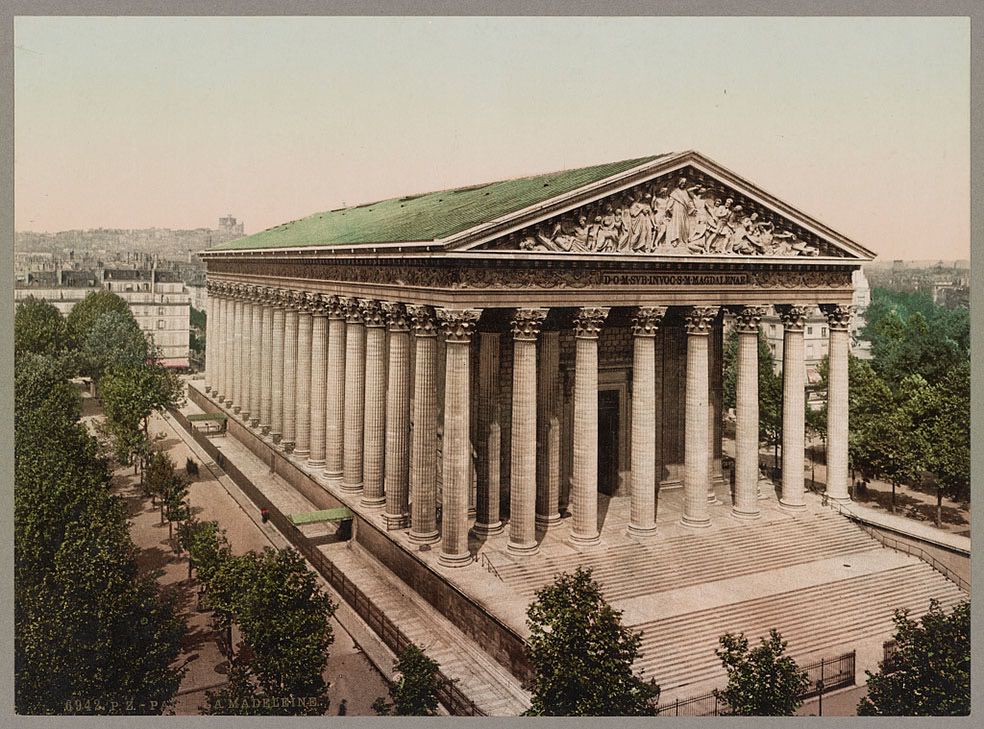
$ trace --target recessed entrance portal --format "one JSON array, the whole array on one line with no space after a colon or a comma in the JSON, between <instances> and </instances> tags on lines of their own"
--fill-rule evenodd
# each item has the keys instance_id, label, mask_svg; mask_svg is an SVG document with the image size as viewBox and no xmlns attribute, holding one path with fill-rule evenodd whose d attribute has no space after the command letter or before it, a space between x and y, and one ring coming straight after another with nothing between
<instances>
[{"instance_id":1,"label":"recessed entrance portal","mask_svg":"<svg viewBox=\"0 0 984 729\"><path fill-rule=\"evenodd\" d=\"M616 389L600 390L598 395L598 487L600 492L610 496L615 494L618 488L619 478L619 459L620 451L619 446L620 418L620 391Z\"/></svg>"}]
</instances>

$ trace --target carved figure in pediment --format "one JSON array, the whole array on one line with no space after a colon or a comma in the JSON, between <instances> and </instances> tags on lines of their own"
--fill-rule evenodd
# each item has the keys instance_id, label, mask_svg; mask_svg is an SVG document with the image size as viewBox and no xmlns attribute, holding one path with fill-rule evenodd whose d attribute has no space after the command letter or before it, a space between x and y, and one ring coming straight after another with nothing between
<instances>
[{"instance_id":1,"label":"carved figure in pediment","mask_svg":"<svg viewBox=\"0 0 984 729\"><path fill-rule=\"evenodd\" d=\"M652 250L655 250L667 243L667 234L668 228L670 199L667 187L661 187L652 203L653 209L654 242Z\"/></svg>"},{"instance_id":2,"label":"carved figure in pediment","mask_svg":"<svg viewBox=\"0 0 984 729\"><path fill-rule=\"evenodd\" d=\"M722 251L726 241L730 238L731 230L729 223L732 212L733 199L727 198L722 205L718 197L712 213L708 231L707 251L713 253L717 253Z\"/></svg>"},{"instance_id":3,"label":"carved figure in pediment","mask_svg":"<svg viewBox=\"0 0 984 729\"><path fill-rule=\"evenodd\" d=\"M666 237L667 243L672 247L676 248L681 244L689 243L690 216L694 213L694 206L687 184L686 178L679 178L677 184L670 193L669 211L670 217Z\"/></svg>"},{"instance_id":4,"label":"carved figure in pediment","mask_svg":"<svg viewBox=\"0 0 984 729\"><path fill-rule=\"evenodd\" d=\"M627 243L632 252L642 252L651 250L654 238L654 231L652 215L651 193L646 193L634 201L628 208L628 214L629 222L627 228L628 232Z\"/></svg>"},{"instance_id":5,"label":"carved figure in pediment","mask_svg":"<svg viewBox=\"0 0 984 729\"><path fill-rule=\"evenodd\" d=\"M593 250L603 252L608 252L615 251L620 237L620 221L616 215L612 205L608 204L605 208L604 214L595 217L594 242Z\"/></svg>"}]
</instances>

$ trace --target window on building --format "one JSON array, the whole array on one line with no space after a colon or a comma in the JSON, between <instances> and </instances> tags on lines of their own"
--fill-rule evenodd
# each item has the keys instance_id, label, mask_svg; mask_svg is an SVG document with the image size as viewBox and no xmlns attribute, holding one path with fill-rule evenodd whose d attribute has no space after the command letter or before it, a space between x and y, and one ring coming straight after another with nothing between
<instances>
[{"instance_id":1,"label":"window on building","mask_svg":"<svg viewBox=\"0 0 984 729\"><path fill-rule=\"evenodd\" d=\"M814 348L812 344L811 344L807 346L806 353L806 357L809 361L810 360L814 358Z\"/></svg>"},{"instance_id":2,"label":"window on building","mask_svg":"<svg viewBox=\"0 0 984 729\"><path fill-rule=\"evenodd\" d=\"M806 332L807 336L812 336L813 334L813 327L811 326L807 326L807 330Z\"/></svg>"},{"instance_id":3,"label":"window on building","mask_svg":"<svg viewBox=\"0 0 984 729\"><path fill-rule=\"evenodd\" d=\"M128 292L133 291L133 287L132 284L126 284L124 290Z\"/></svg>"},{"instance_id":4,"label":"window on building","mask_svg":"<svg viewBox=\"0 0 984 729\"><path fill-rule=\"evenodd\" d=\"M827 327L822 327L821 330L821 336L826 337L827 335Z\"/></svg>"},{"instance_id":5,"label":"window on building","mask_svg":"<svg viewBox=\"0 0 984 729\"><path fill-rule=\"evenodd\" d=\"M769 327L769 334L771 335L775 335L776 331L776 327L774 324L770 324Z\"/></svg>"},{"instance_id":6,"label":"window on building","mask_svg":"<svg viewBox=\"0 0 984 729\"><path fill-rule=\"evenodd\" d=\"M159 307L158 309L158 313L159 315L163 315L167 312L166 311L164 307Z\"/></svg>"},{"instance_id":7,"label":"window on building","mask_svg":"<svg viewBox=\"0 0 984 729\"><path fill-rule=\"evenodd\" d=\"M160 329L165 329L165 321L163 320L158 320L157 324L157 328Z\"/></svg>"}]
</instances>

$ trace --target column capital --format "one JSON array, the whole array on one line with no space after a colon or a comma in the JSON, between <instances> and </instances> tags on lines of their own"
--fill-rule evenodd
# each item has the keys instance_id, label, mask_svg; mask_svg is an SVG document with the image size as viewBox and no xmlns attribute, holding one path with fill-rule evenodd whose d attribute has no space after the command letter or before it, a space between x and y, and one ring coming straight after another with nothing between
<instances>
[{"instance_id":1,"label":"column capital","mask_svg":"<svg viewBox=\"0 0 984 729\"><path fill-rule=\"evenodd\" d=\"M744 306L729 307L729 311L734 315L736 324L736 330L740 333L757 333L759 328L760 320L767 315L768 308L764 305L748 305Z\"/></svg>"},{"instance_id":2,"label":"column capital","mask_svg":"<svg viewBox=\"0 0 984 729\"><path fill-rule=\"evenodd\" d=\"M260 296L263 288L264 287L252 284L246 284L244 295L247 303L255 303Z\"/></svg>"},{"instance_id":3,"label":"column capital","mask_svg":"<svg viewBox=\"0 0 984 729\"><path fill-rule=\"evenodd\" d=\"M603 323L607 317L610 311L610 307L584 307L579 309L574 321L575 337L585 339L596 339L601 329Z\"/></svg>"},{"instance_id":4,"label":"column capital","mask_svg":"<svg viewBox=\"0 0 984 729\"><path fill-rule=\"evenodd\" d=\"M299 291L291 289L286 289L283 298L283 306L286 310L298 312L303 308L303 293Z\"/></svg>"},{"instance_id":5,"label":"column capital","mask_svg":"<svg viewBox=\"0 0 984 729\"><path fill-rule=\"evenodd\" d=\"M515 310L511 324L513 336L515 340L524 341L535 341L540 332L541 326L548 312L548 309L542 308L520 308Z\"/></svg>"},{"instance_id":6,"label":"column capital","mask_svg":"<svg viewBox=\"0 0 984 729\"><path fill-rule=\"evenodd\" d=\"M837 304L821 304L820 308L827 318L829 329L834 330L848 331L853 312L855 307Z\"/></svg>"},{"instance_id":7,"label":"column capital","mask_svg":"<svg viewBox=\"0 0 984 729\"><path fill-rule=\"evenodd\" d=\"M218 288L217 282L211 279L206 278L205 284L206 290L209 295L214 295Z\"/></svg>"},{"instance_id":8,"label":"column capital","mask_svg":"<svg viewBox=\"0 0 984 729\"><path fill-rule=\"evenodd\" d=\"M784 330L792 332L802 332L804 328L806 318L813 307L812 306L794 305L776 304L775 308L783 324Z\"/></svg>"},{"instance_id":9,"label":"column capital","mask_svg":"<svg viewBox=\"0 0 984 729\"><path fill-rule=\"evenodd\" d=\"M356 324L360 324L364 323L362 312L359 299L350 297L342 299L342 303L345 311L345 319L347 323Z\"/></svg>"},{"instance_id":10,"label":"column capital","mask_svg":"<svg viewBox=\"0 0 984 729\"><path fill-rule=\"evenodd\" d=\"M437 308L436 313L447 342L465 344L470 342L482 310L473 308L461 309Z\"/></svg>"},{"instance_id":11,"label":"column capital","mask_svg":"<svg viewBox=\"0 0 984 729\"><path fill-rule=\"evenodd\" d=\"M339 319L344 320L346 317L346 307L343 298L336 295L325 296L327 314L329 319Z\"/></svg>"},{"instance_id":12,"label":"column capital","mask_svg":"<svg viewBox=\"0 0 984 729\"><path fill-rule=\"evenodd\" d=\"M327 317L329 310L329 297L323 294L318 293L310 294L311 300L309 310L313 317Z\"/></svg>"},{"instance_id":13,"label":"column capital","mask_svg":"<svg viewBox=\"0 0 984 729\"><path fill-rule=\"evenodd\" d=\"M642 306L637 309L632 321L632 328L634 336L639 337L655 337L664 316L667 310L667 306Z\"/></svg>"},{"instance_id":14,"label":"column capital","mask_svg":"<svg viewBox=\"0 0 984 729\"><path fill-rule=\"evenodd\" d=\"M685 318L687 335L709 335L714 321L720 310L719 306L691 306L685 310Z\"/></svg>"},{"instance_id":15,"label":"column capital","mask_svg":"<svg viewBox=\"0 0 984 729\"><path fill-rule=\"evenodd\" d=\"M412 318L407 309L402 303L394 301L381 301L381 307L386 319L388 326L390 332L406 332L410 330Z\"/></svg>"},{"instance_id":16,"label":"column capital","mask_svg":"<svg viewBox=\"0 0 984 729\"><path fill-rule=\"evenodd\" d=\"M359 299L359 305L365 325L372 328L377 328L384 327L386 323L386 319L380 301L371 299Z\"/></svg>"},{"instance_id":17,"label":"column capital","mask_svg":"<svg viewBox=\"0 0 984 729\"><path fill-rule=\"evenodd\" d=\"M436 337L438 332L438 326L436 317L432 308L425 305L412 305L408 304L406 307L407 313L411 320L411 327L413 332L416 337Z\"/></svg>"}]
</instances>

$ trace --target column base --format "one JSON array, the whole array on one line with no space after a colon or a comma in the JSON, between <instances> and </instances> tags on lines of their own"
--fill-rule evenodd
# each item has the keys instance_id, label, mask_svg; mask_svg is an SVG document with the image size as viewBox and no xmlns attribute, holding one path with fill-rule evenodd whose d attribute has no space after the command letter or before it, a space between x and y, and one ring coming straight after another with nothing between
<instances>
[{"instance_id":1,"label":"column base","mask_svg":"<svg viewBox=\"0 0 984 729\"><path fill-rule=\"evenodd\" d=\"M527 543L519 543L509 542L507 545L507 551L511 554L519 556L530 556L538 552L539 546L535 541Z\"/></svg>"},{"instance_id":2,"label":"column base","mask_svg":"<svg viewBox=\"0 0 984 729\"><path fill-rule=\"evenodd\" d=\"M711 521L709 517L705 517L697 519L685 515L681 519L681 524L688 527L695 528L706 528L710 527Z\"/></svg>"},{"instance_id":3,"label":"column base","mask_svg":"<svg viewBox=\"0 0 984 729\"><path fill-rule=\"evenodd\" d=\"M387 531L400 530L409 526L409 514L400 514L396 515L387 513L383 513L383 518Z\"/></svg>"},{"instance_id":4,"label":"column base","mask_svg":"<svg viewBox=\"0 0 984 729\"><path fill-rule=\"evenodd\" d=\"M467 510L466 515L468 519L473 519L477 516L477 512L475 507L469 507Z\"/></svg>"},{"instance_id":5,"label":"column base","mask_svg":"<svg viewBox=\"0 0 984 729\"><path fill-rule=\"evenodd\" d=\"M851 499L850 495L827 495L826 497L828 501L832 501L839 504L846 504L851 503L852 499Z\"/></svg>"},{"instance_id":6,"label":"column base","mask_svg":"<svg viewBox=\"0 0 984 729\"><path fill-rule=\"evenodd\" d=\"M537 514L535 517L535 525L539 528L543 528L545 529L560 523L562 519L558 511L558 513L547 515L543 515Z\"/></svg>"},{"instance_id":7,"label":"column base","mask_svg":"<svg viewBox=\"0 0 984 729\"><path fill-rule=\"evenodd\" d=\"M343 482L339 484L339 488L342 492L349 493L357 493L363 491L363 483L353 484L348 484Z\"/></svg>"},{"instance_id":8,"label":"column base","mask_svg":"<svg viewBox=\"0 0 984 729\"><path fill-rule=\"evenodd\" d=\"M449 554L442 552L438 556L438 563L444 567L453 568L457 568L465 566L475 561L470 552L466 552L459 554Z\"/></svg>"},{"instance_id":9,"label":"column base","mask_svg":"<svg viewBox=\"0 0 984 729\"><path fill-rule=\"evenodd\" d=\"M299 460L306 461L310 453L308 449L302 450L298 449L293 451L293 455Z\"/></svg>"},{"instance_id":10,"label":"column base","mask_svg":"<svg viewBox=\"0 0 984 729\"><path fill-rule=\"evenodd\" d=\"M314 468L323 468L325 464L324 459L312 459L308 458L307 465Z\"/></svg>"},{"instance_id":11,"label":"column base","mask_svg":"<svg viewBox=\"0 0 984 729\"><path fill-rule=\"evenodd\" d=\"M630 524L627 529L627 533L631 536L637 538L650 538L657 535L657 528L655 524L651 526L643 527Z\"/></svg>"},{"instance_id":12,"label":"column base","mask_svg":"<svg viewBox=\"0 0 984 729\"><path fill-rule=\"evenodd\" d=\"M334 487L341 488L343 476L341 473L325 470L323 473L323 477L328 485Z\"/></svg>"},{"instance_id":13,"label":"column base","mask_svg":"<svg viewBox=\"0 0 984 729\"><path fill-rule=\"evenodd\" d=\"M714 492L709 492L707 495L707 504L718 504L723 503L718 498Z\"/></svg>"},{"instance_id":14,"label":"column base","mask_svg":"<svg viewBox=\"0 0 984 729\"><path fill-rule=\"evenodd\" d=\"M417 532L411 531L408 536L410 541L415 544L423 545L437 543L440 539L440 532L436 529L431 532Z\"/></svg>"},{"instance_id":15,"label":"column base","mask_svg":"<svg viewBox=\"0 0 984 729\"><path fill-rule=\"evenodd\" d=\"M385 506L386 501L385 496L381 496L368 498L364 495L360 500L360 505L372 508L380 508Z\"/></svg>"},{"instance_id":16,"label":"column base","mask_svg":"<svg viewBox=\"0 0 984 729\"><path fill-rule=\"evenodd\" d=\"M492 523L475 523L472 530L477 536L493 536L501 534L504 530L504 525L500 520Z\"/></svg>"},{"instance_id":17,"label":"column base","mask_svg":"<svg viewBox=\"0 0 984 729\"><path fill-rule=\"evenodd\" d=\"M797 503L787 502L780 498L779 503L779 508L789 511L797 512L802 511L806 509L806 504L803 502Z\"/></svg>"},{"instance_id":18,"label":"column base","mask_svg":"<svg viewBox=\"0 0 984 729\"><path fill-rule=\"evenodd\" d=\"M573 546L582 547L593 546L600 543L600 534L596 533L593 535L586 535L570 534L569 541Z\"/></svg>"},{"instance_id":19,"label":"column base","mask_svg":"<svg viewBox=\"0 0 984 729\"><path fill-rule=\"evenodd\" d=\"M753 511L743 511L736 508L732 508L732 516L738 519L745 520L754 520L760 518L761 513L757 508Z\"/></svg>"}]
</instances>

